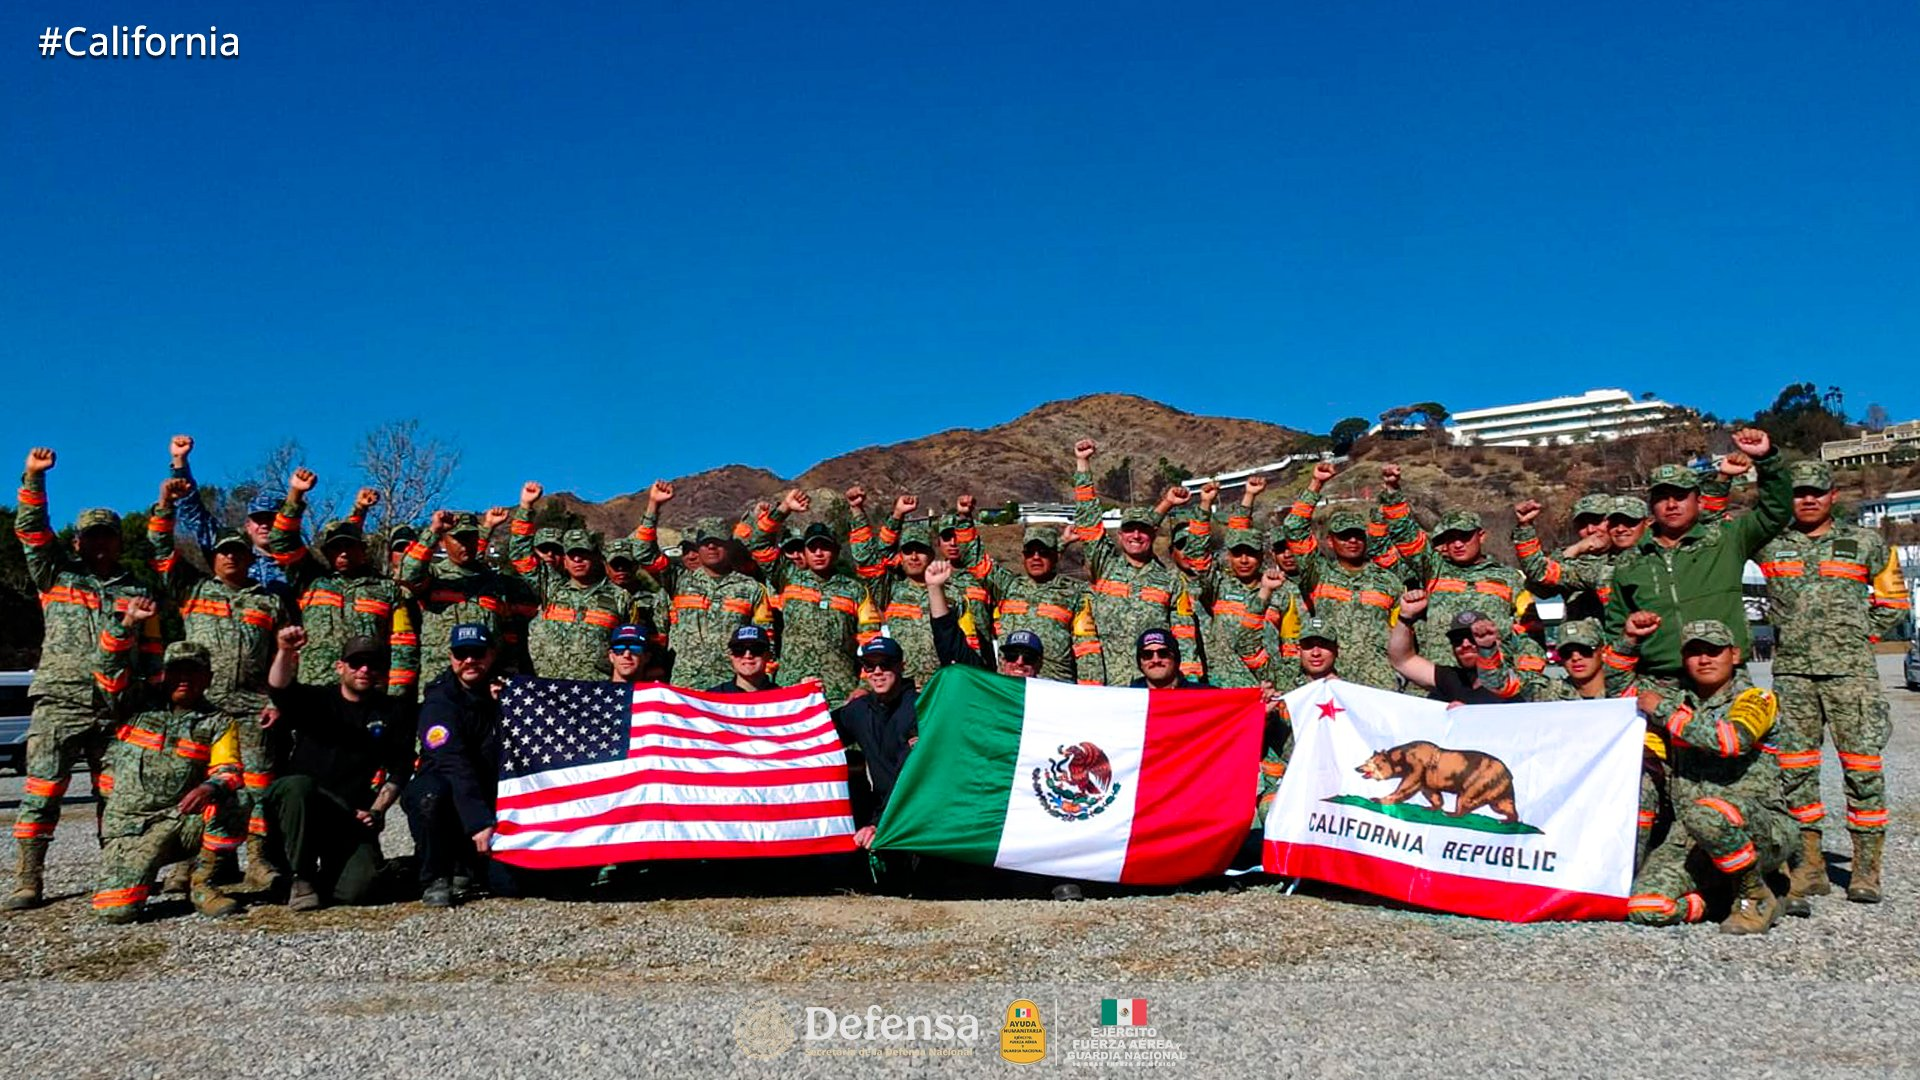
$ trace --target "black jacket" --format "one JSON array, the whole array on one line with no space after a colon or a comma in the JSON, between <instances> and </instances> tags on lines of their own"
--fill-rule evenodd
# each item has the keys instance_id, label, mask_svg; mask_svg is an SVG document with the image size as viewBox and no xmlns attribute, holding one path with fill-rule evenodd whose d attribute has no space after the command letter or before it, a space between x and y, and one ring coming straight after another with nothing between
<instances>
[{"instance_id":1,"label":"black jacket","mask_svg":"<svg viewBox=\"0 0 1920 1080\"><path fill-rule=\"evenodd\" d=\"M706 689L706 692L722 694L743 694L759 691L751 691L741 688L735 679L729 679ZM768 690L777 688L776 684L769 680Z\"/></svg>"},{"instance_id":2,"label":"black jacket","mask_svg":"<svg viewBox=\"0 0 1920 1080\"><path fill-rule=\"evenodd\" d=\"M964 633L959 626L958 614L950 610L945 615L935 616L930 620L937 661L943 666L960 664L980 667L989 670L994 668L992 661L968 644Z\"/></svg>"},{"instance_id":3,"label":"black jacket","mask_svg":"<svg viewBox=\"0 0 1920 1080\"><path fill-rule=\"evenodd\" d=\"M447 780L462 826L471 834L495 824L494 805L501 757L500 710L486 683L471 693L450 670L434 680L424 691L417 724L420 752L417 771L420 776L435 775Z\"/></svg>"},{"instance_id":4,"label":"black jacket","mask_svg":"<svg viewBox=\"0 0 1920 1080\"><path fill-rule=\"evenodd\" d=\"M909 752L909 740L917 737L916 688L903 677L901 691L890 701L883 701L871 692L850 701L833 713L833 720L843 743L858 744L865 757L874 799L870 820L861 824L877 824Z\"/></svg>"},{"instance_id":5,"label":"black jacket","mask_svg":"<svg viewBox=\"0 0 1920 1080\"><path fill-rule=\"evenodd\" d=\"M369 691L358 703L345 700L337 686L315 687L296 685L271 691L270 697L280 713L279 729L292 734L292 748L283 774L311 776L322 789L356 809L370 809L380 783L405 784L411 771L415 733L406 730L390 697L380 690Z\"/></svg>"}]
</instances>

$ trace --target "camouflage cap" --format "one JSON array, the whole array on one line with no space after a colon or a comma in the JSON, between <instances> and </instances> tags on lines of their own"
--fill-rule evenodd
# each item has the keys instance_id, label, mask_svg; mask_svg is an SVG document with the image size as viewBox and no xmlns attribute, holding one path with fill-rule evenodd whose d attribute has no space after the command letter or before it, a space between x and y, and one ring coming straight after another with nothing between
<instances>
[{"instance_id":1,"label":"camouflage cap","mask_svg":"<svg viewBox=\"0 0 1920 1080\"><path fill-rule=\"evenodd\" d=\"M1474 533L1482 530L1484 526L1480 517L1476 512L1465 510L1452 510L1441 516L1434 531L1435 536L1456 532Z\"/></svg>"},{"instance_id":2,"label":"camouflage cap","mask_svg":"<svg viewBox=\"0 0 1920 1080\"><path fill-rule=\"evenodd\" d=\"M1030 525L1024 530L1022 544L1023 550L1027 546L1039 543L1051 550L1057 551L1061 543L1061 534L1057 529L1041 526L1034 526Z\"/></svg>"},{"instance_id":3,"label":"camouflage cap","mask_svg":"<svg viewBox=\"0 0 1920 1080\"><path fill-rule=\"evenodd\" d=\"M950 534L957 532L966 519L955 513L948 513L938 518L935 524L937 533L944 539L951 539Z\"/></svg>"},{"instance_id":4,"label":"camouflage cap","mask_svg":"<svg viewBox=\"0 0 1920 1080\"><path fill-rule=\"evenodd\" d=\"M1732 647L1735 643L1735 638L1730 629L1722 621L1709 619L1689 621L1682 628L1681 641L1683 646L1688 643L1698 641L1719 647Z\"/></svg>"},{"instance_id":5,"label":"camouflage cap","mask_svg":"<svg viewBox=\"0 0 1920 1080\"><path fill-rule=\"evenodd\" d=\"M1825 462L1817 460L1801 460L1791 464L1787 470L1793 489L1813 489L1821 491L1832 491L1834 484L1832 470Z\"/></svg>"},{"instance_id":6,"label":"camouflage cap","mask_svg":"<svg viewBox=\"0 0 1920 1080\"><path fill-rule=\"evenodd\" d=\"M807 526L802 535L803 542L809 544L817 540L823 540L832 543L836 548L840 546L840 541L838 536L830 526L822 522L816 522Z\"/></svg>"},{"instance_id":7,"label":"camouflage cap","mask_svg":"<svg viewBox=\"0 0 1920 1080\"><path fill-rule=\"evenodd\" d=\"M417 539L419 534L418 530L410 524L402 523L391 528L386 534L386 544L390 550L410 543Z\"/></svg>"},{"instance_id":8,"label":"camouflage cap","mask_svg":"<svg viewBox=\"0 0 1920 1080\"><path fill-rule=\"evenodd\" d=\"M800 549L803 545L803 537L799 530L791 526L784 526L781 533L780 547L783 551Z\"/></svg>"},{"instance_id":9,"label":"camouflage cap","mask_svg":"<svg viewBox=\"0 0 1920 1080\"><path fill-rule=\"evenodd\" d=\"M93 508L81 512L76 520L75 526L77 532L83 532L95 528L110 528L117 531L121 528L121 518L114 510L102 508Z\"/></svg>"},{"instance_id":10,"label":"camouflage cap","mask_svg":"<svg viewBox=\"0 0 1920 1080\"><path fill-rule=\"evenodd\" d=\"M562 530L557 527L541 527L534 532L534 545L536 549L547 546L562 546Z\"/></svg>"},{"instance_id":11,"label":"camouflage cap","mask_svg":"<svg viewBox=\"0 0 1920 1080\"><path fill-rule=\"evenodd\" d=\"M252 517L258 515L272 515L277 513L285 501L285 492L264 489L257 492L250 500L247 507L247 516Z\"/></svg>"},{"instance_id":12,"label":"camouflage cap","mask_svg":"<svg viewBox=\"0 0 1920 1080\"><path fill-rule=\"evenodd\" d=\"M1355 531L1367 532L1368 520L1364 514L1353 510L1336 510L1329 514L1326 520L1328 533L1332 535Z\"/></svg>"},{"instance_id":13,"label":"camouflage cap","mask_svg":"<svg viewBox=\"0 0 1920 1080\"><path fill-rule=\"evenodd\" d=\"M903 551L910 545L923 548L930 552L933 550L932 535L929 521L913 521L904 525L899 535L898 548Z\"/></svg>"},{"instance_id":14,"label":"camouflage cap","mask_svg":"<svg viewBox=\"0 0 1920 1080\"><path fill-rule=\"evenodd\" d=\"M1143 506L1130 506L1121 511L1120 524L1125 525L1131 523L1143 524L1151 528L1156 528L1162 516L1158 514L1153 507Z\"/></svg>"},{"instance_id":15,"label":"camouflage cap","mask_svg":"<svg viewBox=\"0 0 1920 1080\"><path fill-rule=\"evenodd\" d=\"M472 512L460 512L453 515L452 523L448 531L452 534L470 533L479 534L481 527L481 521L479 516Z\"/></svg>"},{"instance_id":16,"label":"camouflage cap","mask_svg":"<svg viewBox=\"0 0 1920 1080\"><path fill-rule=\"evenodd\" d=\"M1310 640L1320 640L1337 647L1339 643L1338 630L1332 621L1319 617L1310 617L1301 621L1297 640L1303 644Z\"/></svg>"},{"instance_id":17,"label":"camouflage cap","mask_svg":"<svg viewBox=\"0 0 1920 1080\"><path fill-rule=\"evenodd\" d=\"M248 553L252 553L254 546L252 540L244 533L234 530L227 530L218 534L215 539L211 550L217 552L227 548L236 547Z\"/></svg>"},{"instance_id":18,"label":"camouflage cap","mask_svg":"<svg viewBox=\"0 0 1920 1080\"><path fill-rule=\"evenodd\" d=\"M1560 646L1576 645L1598 650L1603 643L1603 635L1599 623L1592 619L1579 619L1566 622L1559 627L1558 642Z\"/></svg>"},{"instance_id":19,"label":"camouflage cap","mask_svg":"<svg viewBox=\"0 0 1920 1080\"><path fill-rule=\"evenodd\" d=\"M1698 473L1684 465L1667 464L1656 467L1649 476L1649 489L1668 487L1689 491L1699 491L1700 483Z\"/></svg>"},{"instance_id":20,"label":"camouflage cap","mask_svg":"<svg viewBox=\"0 0 1920 1080\"><path fill-rule=\"evenodd\" d=\"M194 664L210 670L212 665L210 650L199 642L177 641L167 644L163 656L163 666L173 666L177 664Z\"/></svg>"},{"instance_id":21,"label":"camouflage cap","mask_svg":"<svg viewBox=\"0 0 1920 1080\"><path fill-rule=\"evenodd\" d=\"M1225 532L1223 544L1226 550L1231 551L1237 548L1244 548L1260 554L1264 549L1264 539L1258 532L1248 529L1229 529Z\"/></svg>"},{"instance_id":22,"label":"camouflage cap","mask_svg":"<svg viewBox=\"0 0 1920 1080\"><path fill-rule=\"evenodd\" d=\"M711 541L725 542L731 539L731 534L723 522L713 517L702 517L693 523L686 536L686 543L696 546Z\"/></svg>"},{"instance_id":23,"label":"camouflage cap","mask_svg":"<svg viewBox=\"0 0 1920 1080\"><path fill-rule=\"evenodd\" d=\"M569 529L561 533L559 540L564 552L584 551L596 556L600 554L600 550L589 531L582 529Z\"/></svg>"},{"instance_id":24,"label":"camouflage cap","mask_svg":"<svg viewBox=\"0 0 1920 1080\"><path fill-rule=\"evenodd\" d=\"M1576 519L1582 517L1606 517L1610 511L1614 498L1609 494L1596 492L1582 496L1574 503L1573 514Z\"/></svg>"},{"instance_id":25,"label":"camouflage cap","mask_svg":"<svg viewBox=\"0 0 1920 1080\"><path fill-rule=\"evenodd\" d=\"M1651 515L1646 500L1636 496L1617 496L1613 498L1609 516L1629 517L1637 521L1645 520Z\"/></svg>"},{"instance_id":26,"label":"camouflage cap","mask_svg":"<svg viewBox=\"0 0 1920 1080\"><path fill-rule=\"evenodd\" d=\"M340 519L328 523L318 534L318 545L323 551L331 545L340 542L359 543L364 544L365 538L362 528L359 524L350 520Z\"/></svg>"},{"instance_id":27,"label":"camouflage cap","mask_svg":"<svg viewBox=\"0 0 1920 1080\"><path fill-rule=\"evenodd\" d=\"M634 552L634 541L630 538L618 538L605 545L605 558L610 562L617 560L625 560L629 562L637 562L637 558Z\"/></svg>"}]
</instances>

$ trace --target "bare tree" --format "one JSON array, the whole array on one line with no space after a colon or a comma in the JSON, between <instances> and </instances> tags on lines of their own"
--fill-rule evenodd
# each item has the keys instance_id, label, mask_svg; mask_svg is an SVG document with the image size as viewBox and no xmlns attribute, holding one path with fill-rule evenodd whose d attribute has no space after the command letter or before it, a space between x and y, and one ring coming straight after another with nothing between
<instances>
[{"instance_id":1,"label":"bare tree","mask_svg":"<svg viewBox=\"0 0 1920 1080\"><path fill-rule=\"evenodd\" d=\"M380 494L380 502L367 525L420 521L431 509L436 509L446 493L461 456L459 448L422 435L418 419L385 422L367 433L358 448L356 462L366 484Z\"/></svg>"},{"instance_id":2,"label":"bare tree","mask_svg":"<svg viewBox=\"0 0 1920 1080\"><path fill-rule=\"evenodd\" d=\"M251 469L230 478L225 485L209 489L207 493L209 510L221 527L236 528L246 516L246 507L257 494L268 492L283 496L290 476L295 469L306 463L307 453L297 439L288 438L268 451ZM322 495L317 491L309 500L311 521L324 522L332 518L339 504L339 493L337 487Z\"/></svg>"}]
</instances>

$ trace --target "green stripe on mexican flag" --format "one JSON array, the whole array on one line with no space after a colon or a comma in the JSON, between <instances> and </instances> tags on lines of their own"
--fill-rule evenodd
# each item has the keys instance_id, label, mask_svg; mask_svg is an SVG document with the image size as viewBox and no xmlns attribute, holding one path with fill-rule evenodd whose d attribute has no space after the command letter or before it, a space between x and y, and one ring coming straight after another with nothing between
<instances>
[{"instance_id":1,"label":"green stripe on mexican flag","mask_svg":"<svg viewBox=\"0 0 1920 1080\"><path fill-rule=\"evenodd\" d=\"M919 734L878 829L874 846L1065 878L1145 884L1174 884L1219 874L1245 839L1256 790L1264 715L1259 690L1157 690L1093 687L997 675L969 667L949 667L936 674L917 699Z\"/></svg>"}]
</instances>

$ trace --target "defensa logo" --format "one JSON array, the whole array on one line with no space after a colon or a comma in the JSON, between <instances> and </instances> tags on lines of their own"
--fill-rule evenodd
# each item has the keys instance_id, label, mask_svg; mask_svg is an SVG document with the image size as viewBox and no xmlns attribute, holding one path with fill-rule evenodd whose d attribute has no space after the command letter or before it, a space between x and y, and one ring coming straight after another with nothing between
<instances>
[{"instance_id":1,"label":"defensa logo","mask_svg":"<svg viewBox=\"0 0 1920 1080\"><path fill-rule=\"evenodd\" d=\"M943 1057L972 1056L982 1031L978 1018L968 1013L893 1013L874 1005L861 1012L840 1013L830 1008L807 1006L797 1040L793 1016L780 1003L768 1001L747 1005L734 1019L734 1036L743 1055L766 1061L780 1057L798 1041L804 1055L828 1057Z\"/></svg>"},{"instance_id":2,"label":"defensa logo","mask_svg":"<svg viewBox=\"0 0 1920 1080\"><path fill-rule=\"evenodd\" d=\"M1068 821L1086 820L1104 811L1117 798L1122 786L1113 782L1111 764L1107 754L1091 741L1084 741L1073 745L1058 747L1060 758L1049 758L1046 767L1032 769L1033 790L1041 805L1051 816Z\"/></svg>"}]
</instances>

